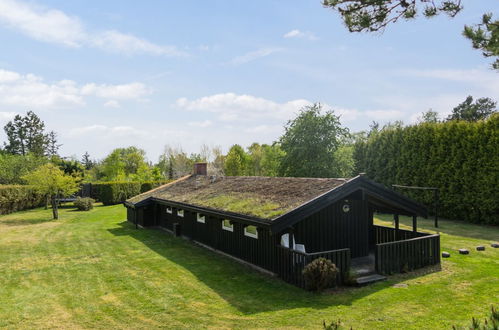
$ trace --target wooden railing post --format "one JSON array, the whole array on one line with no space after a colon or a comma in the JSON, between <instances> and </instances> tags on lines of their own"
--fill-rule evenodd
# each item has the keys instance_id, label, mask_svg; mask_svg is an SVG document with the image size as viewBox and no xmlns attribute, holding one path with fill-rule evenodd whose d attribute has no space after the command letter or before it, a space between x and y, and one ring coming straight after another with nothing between
<instances>
[{"instance_id":1,"label":"wooden railing post","mask_svg":"<svg viewBox=\"0 0 499 330\"><path fill-rule=\"evenodd\" d=\"M395 235L395 240L398 240L400 235L399 234L399 216L398 214L394 214L395 230L396 228Z\"/></svg>"},{"instance_id":2,"label":"wooden railing post","mask_svg":"<svg viewBox=\"0 0 499 330\"><path fill-rule=\"evenodd\" d=\"M417 216L415 215L413 215L412 222L413 232L416 233L417 231Z\"/></svg>"}]
</instances>

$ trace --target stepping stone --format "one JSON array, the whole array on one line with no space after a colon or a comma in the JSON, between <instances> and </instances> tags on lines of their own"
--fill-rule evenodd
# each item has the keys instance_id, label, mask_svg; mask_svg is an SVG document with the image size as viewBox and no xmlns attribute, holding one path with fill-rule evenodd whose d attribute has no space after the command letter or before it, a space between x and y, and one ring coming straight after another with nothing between
<instances>
[{"instance_id":1,"label":"stepping stone","mask_svg":"<svg viewBox=\"0 0 499 330\"><path fill-rule=\"evenodd\" d=\"M446 252L442 252L442 257L445 258L449 258L451 256L450 253Z\"/></svg>"},{"instance_id":2,"label":"stepping stone","mask_svg":"<svg viewBox=\"0 0 499 330\"><path fill-rule=\"evenodd\" d=\"M458 250L460 254L466 255L469 254L469 250L465 249L460 249Z\"/></svg>"},{"instance_id":3,"label":"stepping stone","mask_svg":"<svg viewBox=\"0 0 499 330\"><path fill-rule=\"evenodd\" d=\"M493 243L492 242L491 247L495 248L499 248L499 243Z\"/></svg>"},{"instance_id":4,"label":"stepping stone","mask_svg":"<svg viewBox=\"0 0 499 330\"><path fill-rule=\"evenodd\" d=\"M399 288L407 288L408 286L408 284L404 283L399 283L392 285L392 287Z\"/></svg>"},{"instance_id":5,"label":"stepping stone","mask_svg":"<svg viewBox=\"0 0 499 330\"><path fill-rule=\"evenodd\" d=\"M484 251L485 250L485 246L477 246L476 249L478 251Z\"/></svg>"},{"instance_id":6,"label":"stepping stone","mask_svg":"<svg viewBox=\"0 0 499 330\"><path fill-rule=\"evenodd\" d=\"M378 274L375 274L366 276L360 277L359 276L356 280L356 284L359 286L367 285L378 281L386 280L386 277Z\"/></svg>"}]
</instances>

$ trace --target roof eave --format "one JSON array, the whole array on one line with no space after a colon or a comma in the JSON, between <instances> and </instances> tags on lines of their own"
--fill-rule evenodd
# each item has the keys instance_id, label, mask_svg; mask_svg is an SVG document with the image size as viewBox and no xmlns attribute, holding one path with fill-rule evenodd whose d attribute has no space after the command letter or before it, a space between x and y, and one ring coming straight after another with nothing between
<instances>
[{"instance_id":1,"label":"roof eave","mask_svg":"<svg viewBox=\"0 0 499 330\"><path fill-rule=\"evenodd\" d=\"M201 206L185 203L154 197L150 197L151 201L170 206L181 208L189 211L201 213L211 216L236 220L240 222L253 225L257 225L265 227L269 227L272 222L271 220L252 216L242 214L228 211L224 211Z\"/></svg>"},{"instance_id":2,"label":"roof eave","mask_svg":"<svg viewBox=\"0 0 499 330\"><path fill-rule=\"evenodd\" d=\"M340 200L359 189L363 189L373 195L385 200L391 196L390 202L402 210L404 210L411 214L422 216L426 218L428 214L426 207L404 196L373 181L368 179L364 176L359 175L321 195L282 215L273 220L271 227L272 232L279 232L288 227L291 226L325 207Z\"/></svg>"}]
</instances>

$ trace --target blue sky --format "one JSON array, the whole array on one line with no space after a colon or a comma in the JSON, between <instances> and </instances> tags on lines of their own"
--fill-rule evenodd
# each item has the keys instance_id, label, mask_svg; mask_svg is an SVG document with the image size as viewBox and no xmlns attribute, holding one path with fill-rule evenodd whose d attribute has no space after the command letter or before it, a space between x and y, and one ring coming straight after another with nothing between
<instances>
[{"instance_id":1,"label":"blue sky","mask_svg":"<svg viewBox=\"0 0 499 330\"><path fill-rule=\"evenodd\" d=\"M430 20L422 18L389 26L383 34L353 34L348 32L335 12L322 7L319 1L143 1L34 1L0 0L0 122L2 126L17 113L33 110L59 135L62 155L80 157L86 150L95 158L102 158L115 147L135 145L146 150L150 159L155 162L165 145L182 146L186 152L196 152L202 144L227 148L235 142L246 146L253 142L270 143L281 135L286 121L293 118L300 108L312 102L320 102L342 116L342 123L353 131L366 129L373 120L383 123L396 120L413 123L422 112L431 108L445 116L468 95L499 98L499 76L489 69L490 60L485 59L460 35L464 25L479 22L484 11L499 14L499 2L494 0L463 1L464 9L454 20L442 15Z\"/></svg>"}]
</instances>

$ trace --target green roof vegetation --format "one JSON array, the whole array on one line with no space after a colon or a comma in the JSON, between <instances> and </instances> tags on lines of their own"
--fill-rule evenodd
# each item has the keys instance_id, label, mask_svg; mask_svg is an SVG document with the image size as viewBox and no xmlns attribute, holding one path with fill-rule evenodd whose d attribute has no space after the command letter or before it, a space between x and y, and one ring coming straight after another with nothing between
<instances>
[{"instance_id":1,"label":"green roof vegetation","mask_svg":"<svg viewBox=\"0 0 499 330\"><path fill-rule=\"evenodd\" d=\"M250 215L265 219L272 219L288 211L288 209L283 207L277 203L273 202L265 201L257 197L246 194L233 194L229 195L221 194L220 195L212 196L205 198L200 197L196 202L199 206L203 206L242 214Z\"/></svg>"}]
</instances>

